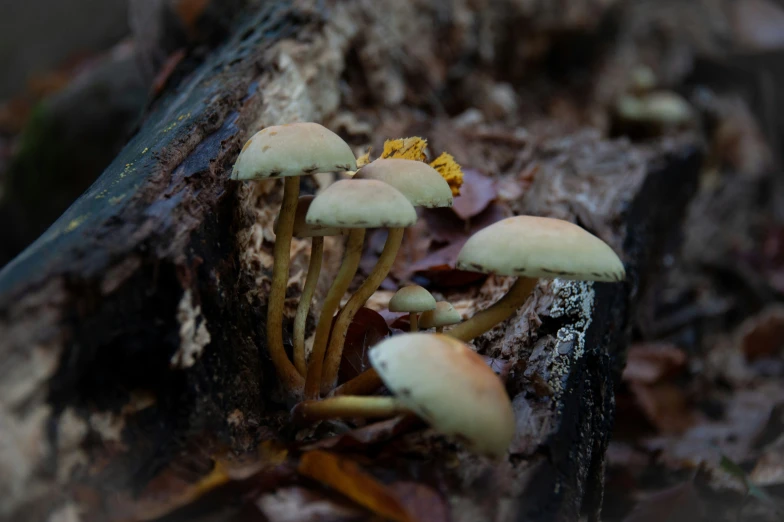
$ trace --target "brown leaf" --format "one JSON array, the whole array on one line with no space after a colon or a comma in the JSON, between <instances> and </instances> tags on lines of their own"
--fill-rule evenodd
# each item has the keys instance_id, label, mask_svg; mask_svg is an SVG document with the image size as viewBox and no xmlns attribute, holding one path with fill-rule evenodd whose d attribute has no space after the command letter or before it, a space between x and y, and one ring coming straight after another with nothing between
<instances>
[{"instance_id":1,"label":"brown leaf","mask_svg":"<svg viewBox=\"0 0 784 522\"><path fill-rule=\"evenodd\" d=\"M476 282L485 279L487 275L478 273L459 270L454 268L459 253L465 241L457 242L433 252L424 258L420 260L411 267L412 272L421 274L428 279L433 286L442 287L449 287L462 286Z\"/></svg>"},{"instance_id":2,"label":"brown leaf","mask_svg":"<svg viewBox=\"0 0 784 522\"><path fill-rule=\"evenodd\" d=\"M444 498L431 488L416 482L401 481L393 483L389 486L414 519L430 522L449 522L449 508Z\"/></svg>"},{"instance_id":3,"label":"brown leaf","mask_svg":"<svg viewBox=\"0 0 784 522\"><path fill-rule=\"evenodd\" d=\"M365 448L384 442L405 432L422 423L419 419L411 414L406 416L400 416L367 425L333 437L317 441L301 448L305 451L320 449L325 450L353 450Z\"/></svg>"},{"instance_id":4,"label":"brown leaf","mask_svg":"<svg viewBox=\"0 0 784 522\"><path fill-rule=\"evenodd\" d=\"M784 343L784 307L776 305L764 310L759 314L744 321L739 328L739 342L741 350L749 360L770 356L780 351Z\"/></svg>"},{"instance_id":5,"label":"brown leaf","mask_svg":"<svg viewBox=\"0 0 784 522\"><path fill-rule=\"evenodd\" d=\"M663 434L681 434L694 424L696 420L694 411L689 404L683 390L674 384L663 382L649 385L633 382L629 386L638 404L650 422Z\"/></svg>"},{"instance_id":6,"label":"brown leaf","mask_svg":"<svg viewBox=\"0 0 784 522\"><path fill-rule=\"evenodd\" d=\"M638 503L632 513L625 518L623 522L689 522L701 519L702 508L699 496L692 482L688 482L660 491L651 495Z\"/></svg>"},{"instance_id":7,"label":"brown leaf","mask_svg":"<svg viewBox=\"0 0 784 522\"><path fill-rule=\"evenodd\" d=\"M636 382L648 384L654 383L677 374L684 368L687 361L686 353L674 345L663 343L633 344L629 351L626 366L623 373L623 380L630 382Z\"/></svg>"},{"instance_id":8,"label":"brown leaf","mask_svg":"<svg viewBox=\"0 0 784 522\"><path fill-rule=\"evenodd\" d=\"M368 349L390 335L390 330L384 318L376 311L363 307L356 314L348 328L344 349L339 371L339 382L345 382L358 375L370 367L368 356Z\"/></svg>"},{"instance_id":9,"label":"brown leaf","mask_svg":"<svg viewBox=\"0 0 784 522\"><path fill-rule=\"evenodd\" d=\"M321 450L316 450L305 453L301 458L298 468L299 473L322 483L340 492L357 503L382 516L395 521L410 522L416 520L408 512L393 490L377 480L371 475L362 470L356 462Z\"/></svg>"},{"instance_id":10,"label":"brown leaf","mask_svg":"<svg viewBox=\"0 0 784 522\"><path fill-rule=\"evenodd\" d=\"M482 175L479 171L467 168L464 172L464 183L460 195L454 198L453 202L452 211L463 220L467 220L481 213L498 195L496 188L495 182L492 178Z\"/></svg>"}]
</instances>

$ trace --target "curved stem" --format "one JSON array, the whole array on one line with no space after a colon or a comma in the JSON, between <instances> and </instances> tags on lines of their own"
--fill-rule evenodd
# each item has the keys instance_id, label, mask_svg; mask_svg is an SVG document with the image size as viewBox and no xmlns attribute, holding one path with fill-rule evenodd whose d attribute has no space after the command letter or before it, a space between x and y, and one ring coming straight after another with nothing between
<instances>
[{"instance_id":1,"label":"curved stem","mask_svg":"<svg viewBox=\"0 0 784 522\"><path fill-rule=\"evenodd\" d=\"M393 397L368 397L342 396L340 397L333 397L321 400L312 400L300 402L292 409L292 416L297 423L307 423L327 419L360 417L364 418L375 417L387 417L410 411Z\"/></svg>"},{"instance_id":2,"label":"curved stem","mask_svg":"<svg viewBox=\"0 0 784 522\"><path fill-rule=\"evenodd\" d=\"M404 235L404 228L390 228L384 248L373 270L368 277L351 297L339 315L333 327L325 359L322 377L321 392L326 394L333 388L337 377L348 327L357 312L377 289L386 277L393 264Z\"/></svg>"},{"instance_id":3,"label":"curved stem","mask_svg":"<svg viewBox=\"0 0 784 522\"><path fill-rule=\"evenodd\" d=\"M445 334L467 342L483 334L510 317L519 307L523 305L535 287L538 280L534 278L519 277L508 291L501 299L485 310L479 312L466 321L457 325Z\"/></svg>"},{"instance_id":4,"label":"curved stem","mask_svg":"<svg viewBox=\"0 0 784 522\"><path fill-rule=\"evenodd\" d=\"M350 232L343 261L336 277L325 299L316 329L313 346L307 371L305 386L305 399L317 399L319 395L323 362L334 315L338 309L342 298L346 292L357 270L361 256L365 233L365 229L355 229Z\"/></svg>"},{"instance_id":5,"label":"curved stem","mask_svg":"<svg viewBox=\"0 0 784 522\"><path fill-rule=\"evenodd\" d=\"M419 330L418 325L418 315L416 312L413 312L409 313L409 321L410 323L409 332L416 332Z\"/></svg>"},{"instance_id":6,"label":"curved stem","mask_svg":"<svg viewBox=\"0 0 784 522\"><path fill-rule=\"evenodd\" d=\"M322 263L324 238L319 236L312 237L311 254L306 279L297 309L294 323L293 346L294 365L300 374L305 377L307 370L305 355L305 331L308 314L313 296L317 285Z\"/></svg>"},{"instance_id":7,"label":"curved stem","mask_svg":"<svg viewBox=\"0 0 784 522\"><path fill-rule=\"evenodd\" d=\"M290 248L293 231L293 227L299 192L299 177L284 177L284 187L283 200L278 220L278 225L274 249L274 259L273 272L270 293L268 298L267 331L267 340L268 350L279 377L285 389L297 395L301 393L304 384L304 380L289 359L283 345L283 316L284 302L288 279L288 272L290 257Z\"/></svg>"},{"instance_id":8,"label":"curved stem","mask_svg":"<svg viewBox=\"0 0 784 522\"><path fill-rule=\"evenodd\" d=\"M339 386L332 391L332 396L359 395L364 395L372 393L382 386L383 382L375 369L370 368L350 380Z\"/></svg>"}]
</instances>

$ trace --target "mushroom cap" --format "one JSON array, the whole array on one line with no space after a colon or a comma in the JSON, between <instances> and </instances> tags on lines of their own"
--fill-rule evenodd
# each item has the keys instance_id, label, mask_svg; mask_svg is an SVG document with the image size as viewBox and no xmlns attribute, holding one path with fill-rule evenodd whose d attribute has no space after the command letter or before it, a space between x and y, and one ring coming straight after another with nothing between
<instances>
[{"instance_id":1,"label":"mushroom cap","mask_svg":"<svg viewBox=\"0 0 784 522\"><path fill-rule=\"evenodd\" d=\"M429 423L439 432L461 438L479 452L496 456L504 456L512 440L515 429L515 420L510 400L501 381L479 356L461 341L444 335L423 333L413 333L394 336L386 339L370 350L369 357L371 363L385 384L403 404Z\"/></svg>"},{"instance_id":2,"label":"mushroom cap","mask_svg":"<svg viewBox=\"0 0 784 522\"><path fill-rule=\"evenodd\" d=\"M424 312L419 319L419 327L424 328L442 327L460 323L462 320L460 313L456 311L451 303L444 301L438 301L434 310Z\"/></svg>"},{"instance_id":3,"label":"mushroom cap","mask_svg":"<svg viewBox=\"0 0 784 522\"><path fill-rule=\"evenodd\" d=\"M358 179L372 179L382 181L393 186L405 195L413 205L431 208L440 207L451 207L453 198L451 189L448 183L434 168L423 162L405 159L378 159L361 168L354 177Z\"/></svg>"},{"instance_id":4,"label":"mushroom cap","mask_svg":"<svg viewBox=\"0 0 784 522\"><path fill-rule=\"evenodd\" d=\"M356 160L349 146L335 133L316 123L304 122L268 127L254 134L245 144L233 167L231 178L237 180L264 179L291 176L310 175L321 172L347 171L356 169Z\"/></svg>"},{"instance_id":5,"label":"mushroom cap","mask_svg":"<svg viewBox=\"0 0 784 522\"><path fill-rule=\"evenodd\" d=\"M402 193L390 185L377 180L361 180L352 179L336 181L313 200L306 215L306 223L310 225L329 227L352 228L395 228L412 226L416 221L417 217L415 209Z\"/></svg>"},{"instance_id":6,"label":"mushroom cap","mask_svg":"<svg viewBox=\"0 0 784 522\"><path fill-rule=\"evenodd\" d=\"M502 220L479 231L468 240L459 253L456 265L458 269L509 276L523 276L535 278L585 280L615 282L625 279L625 270L622 262L609 246L600 239L574 224L558 219L529 216L516 216Z\"/></svg>"},{"instance_id":7,"label":"mushroom cap","mask_svg":"<svg viewBox=\"0 0 784 522\"><path fill-rule=\"evenodd\" d=\"M307 212L315 196L309 195L299 197L294 220L293 233L293 237L301 238L348 235L349 230L344 228L319 226L317 225L309 225L305 220ZM277 235L278 220L279 216L275 218L274 226L274 230Z\"/></svg>"},{"instance_id":8,"label":"mushroom cap","mask_svg":"<svg viewBox=\"0 0 784 522\"><path fill-rule=\"evenodd\" d=\"M424 288L418 285L410 285L399 289L389 301L388 308L391 312L425 312L436 308L436 301L432 294Z\"/></svg>"}]
</instances>

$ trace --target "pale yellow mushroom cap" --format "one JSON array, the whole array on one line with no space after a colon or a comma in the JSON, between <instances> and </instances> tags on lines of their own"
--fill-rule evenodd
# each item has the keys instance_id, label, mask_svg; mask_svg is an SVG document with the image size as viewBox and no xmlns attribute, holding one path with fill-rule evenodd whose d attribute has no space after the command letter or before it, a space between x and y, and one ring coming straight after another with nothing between
<instances>
[{"instance_id":1,"label":"pale yellow mushroom cap","mask_svg":"<svg viewBox=\"0 0 784 522\"><path fill-rule=\"evenodd\" d=\"M406 312L411 313L424 312L435 309L436 305L436 300L428 290L418 285L410 285L402 288L397 291L389 302L388 309L392 312Z\"/></svg>"},{"instance_id":2,"label":"pale yellow mushroom cap","mask_svg":"<svg viewBox=\"0 0 784 522\"><path fill-rule=\"evenodd\" d=\"M374 179L390 184L404 194L413 205L431 208L452 206L452 192L447 182L437 171L427 164L419 161L403 159L378 159L361 168L354 177L358 179Z\"/></svg>"},{"instance_id":3,"label":"pale yellow mushroom cap","mask_svg":"<svg viewBox=\"0 0 784 522\"><path fill-rule=\"evenodd\" d=\"M306 222L311 225L347 228L405 228L413 225L417 218L416 211L403 194L391 186L380 181L351 179L338 181L326 189L312 201L306 216Z\"/></svg>"},{"instance_id":4,"label":"pale yellow mushroom cap","mask_svg":"<svg viewBox=\"0 0 784 522\"><path fill-rule=\"evenodd\" d=\"M311 175L321 172L335 172L356 170L356 160L349 146L335 133L316 123L307 122L268 127L258 132L246 142L233 168L231 179L238 180L264 179L291 176Z\"/></svg>"},{"instance_id":5,"label":"pale yellow mushroom cap","mask_svg":"<svg viewBox=\"0 0 784 522\"><path fill-rule=\"evenodd\" d=\"M311 204L315 196L309 195L299 197L294 220L293 233L293 237L301 238L348 235L349 230L344 228L330 227L311 225L307 224L305 218ZM274 224L274 230L277 235L278 217L276 217Z\"/></svg>"},{"instance_id":6,"label":"pale yellow mushroom cap","mask_svg":"<svg viewBox=\"0 0 784 522\"><path fill-rule=\"evenodd\" d=\"M424 312L419 319L419 326L422 328L430 328L448 326L460 323L462 320L460 313L454 308L452 304L444 301L438 301L434 310Z\"/></svg>"},{"instance_id":7,"label":"pale yellow mushroom cap","mask_svg":"<svg viewBox=\"0 0 784 522\"><path fill-rule=\"evenodd\" d=\"M523 276L537 278L583 280L613 282L622 281L625 277L625 270L622 262L609 246L601 240L578 226L566 221L556 219L530 216L515 216L498 222L479 231L467 240L460 253L456 265L458 269L509 276Z\"/></svg>"},{"instance_id":8,"label":"pale yellow mushroom cap","mask_svg":"<svg viewBox=\"0 0 784 522\"><path fill-rule=\"evenodd\" d=\"M479 356L461 341L440 334L412 333L390 337L371 349L369 356L372 365L388 388L393 392L398 400L426 421L439 432L462 439L479 452L499 457L505 455L514 435L515 419L510 400L501 381Z\"/></svg>"}]
</instances>

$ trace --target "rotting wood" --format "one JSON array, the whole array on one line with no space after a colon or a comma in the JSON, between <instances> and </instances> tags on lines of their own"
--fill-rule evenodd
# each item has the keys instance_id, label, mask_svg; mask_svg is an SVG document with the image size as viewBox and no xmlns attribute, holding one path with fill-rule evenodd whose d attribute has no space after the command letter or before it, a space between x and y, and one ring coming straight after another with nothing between
<instances>
[{"instance_id":1,"label":"rotting wood","mask_svg":"<svg viewBox=\"0 0 784 522\"><path fill-rule=\"evenodd\" d=\"M236 450L253 448L275 385L260 377L273 375L264 351L263 304L266 244L262 241L275 194L257 195L266 208L248 209L256 192L227 182L227 172L247 135L260 126L292 119L325 119L339 109L338 85L350 50L380 53L380 42L357 44L371 36L356 21L372 19L372 7L361 1L346 2L325 18L321 12L274 0L259 8L237 28L234 36L185 82L158 102L141 130L99 180L40 239L0 273L0 431L6 435L0 443L0 517L44 520L52 509L70 500L66 492L83 464L103 458L109 462L98 476L104 490L140 487L194 438L211 431ZM510 390L526 395L532 368L551 376L549 387L562 387L546 411L547 425L505 468L511 480L494 506L467 482L472 470L489 471L467 456L462 469L450 472L466 481L453 502L455 520L495 513L510 520L520 506L520 520L576 520L579 512L595 518L600 507L603 458L612 422L614 377L622 358L632 303L670 233L674 233L695 185L699 159L689 137L645 149L581 134L574 138L538 140L531 159L552 175L538 176L516 210L577 220L618 248L629 265L630 281L626 286L568 285L561 288L562 302L582 303L592 293L592 307L565 307L561 316L543 324L538 338L562 357L547 359L520 336L523 314L479 343L505 342L529 358L510 377ZM386 21L403 25L415 12L424 50L417 59L431 58L439 35L424 35L445 14L437 9L417 13L414 1L400 3L403 14ZM402 102L390 72L379 67L371 84L385 83L381 97L388 105ZM561 329L584 337L580 357L572 338L556 336ZM549 296L559 288L545 287Z\"/></svg>"}]
</instances>

